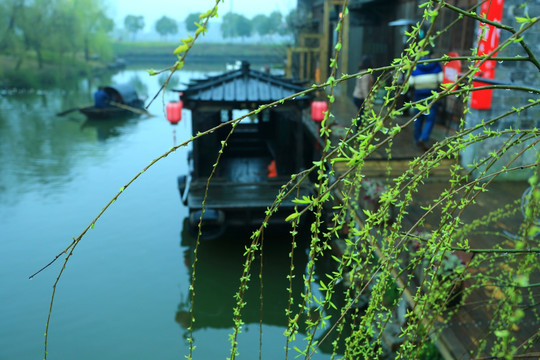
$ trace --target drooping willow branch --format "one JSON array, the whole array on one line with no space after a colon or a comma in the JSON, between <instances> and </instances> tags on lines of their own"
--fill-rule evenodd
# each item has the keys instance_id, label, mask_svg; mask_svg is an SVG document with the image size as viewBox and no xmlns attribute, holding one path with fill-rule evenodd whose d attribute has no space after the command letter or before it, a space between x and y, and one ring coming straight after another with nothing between
<instances>
[{"instance_id":1,"label":"drooping willow branch","mask_svg":"<svg viewBox=\"0 0 540 360\"><path fill-rule=\"evenodd\" d=\"M458 7L448 3L443 0L432 0L434 1L460 14L460 15L468 17L482 23L488 24L497 28L510 32L515 37L516 41L520 44L528 55L528 60L534 64L536 68L540 71L540 63L526 42L521 38L515 36L520 31L516 31L513 27L509 26L493 21L486 19L485 17L479 16L475 13L470 11L468 12L463 10ZM540 17L537 17L529 19L529 23L524 27L528 28L536 24L540 18ZM491 0L484 0L489 1Z\"/></svg>"},{"instance_id":2,"label":"drooping willow branch","mask_svg":"<svg viewBox=\"0 0 540 360\"><path fill-rule=\"evenodd\" d=\"M329 79L324 83L259 108L194 136L155 159L125 185L121 189L78 236L48 264L29 277L34 277L65 254L64 262L53 286L45 335L45 359L47 355L47 337L57 285L76 246L107 210L131 184L156 163L178 149L224 126L232 126L230 134L241 120L294 98L306 95L314 91L330 89L328 97L330 105L323 124L322 134L324 146L322 157L309 168L293 176L280 190L261 225L252 235L252 242L246 253L240 287L236 293L237 305L233 310L234 329L231 359L237 354L237 336L242 324L242 309L245 305L244 295L251 273L251 265L257 251L261 251L264 229L284 199L295 194L309 175L318 171L317 193L308 199L297 199L303 206L302 210L296 208L288 220L295 224L309 211L320 217L323 204L331 200L334 193L340 193L346 197L340 205L332 225L321 236L322 220L317 218L312 231L312 248L309 255L310 269L306 277L304 299L299 311L306 310L307 299L314 296L310 285L314 279L313 265L316 258L326 246L326 242L343 223L349 207L353 208L355 191L362 186L362 171L366 159L376 151L390 145L399 134L437 101L451 95L467 97L471 92L486 89L511 89L539 94L540 89L508 84L500 84L471 88L470 83L480 64L487 60L524 61L531 62L540 71L540 65L521 36L538 22L538 18L531 19L517 31L511 27L488 21L484 18L457 8L441 0L435 0L437 11L443 6L460 14L509 32L513 35L488 55L426 60L420 58L430 40L441 34L433 35L435 21L428 30L428 40L412 41L402 58L395 61L391 65L337 78L337 66L341 42L341 27L338 31L338 42ZM356 294L350 288L346 304L332 328L321 341L315 343L315 331L321 323L322 317L315 322L307 337L306 358L310 357L333 330L339 328L360 295L364 293L379 273L384 280L403 271L397 268L395 260L407 241L414 238L414 231L421 227L428 215L439 209L444 213L434 234L442 235L440 243L426 242L435 259L440 251L462 250L479 255L509 253L526 257L538 254L538 246L521 249L477 249L462 245L454 246L450 240L452 234L463 235L469 228L461 234L454 229L460 226L459 217L493 179L504 173L538 168L538 161L527 165L510 167L513 162L538 143L539 130L489 130L489 126L506 117L539 105L539 100L521 106L468 129L461 129L458 133L435 144L431 150L411 161L408 170L394 180L395 184L384 197L379 212L367 213L367 220L353 219L356 224L354 246L359 246L363 240L370 246L369 254L380 252L378 265L365 274L366 283ZM469 145L483 142L495 136L511 136L499 149L475 164L468 174L460 174L457 166L453 169L450 188L433 201L415 223L406 230L401 223L378 229L384 217L383 213L401 197L398 219L402 219L407 205L411 204L414 191L444 159L455 157ZM330 132L328 121L331 115L335 86L368 72L381 72L380 83L394 70L395 76L387 91L384 105L376 115L369 103L369 122L356 133L349 127L346 137L333 148L329 140ZM396 110L397 98L390 92L401 93L408 85L398 85L398 72L406 74L406 80L415 65L437 61L450 61L458 59L476 62L454 83L423 101L406 104ZM418 298L415 304L415 317L410 318L415 323L403 331L403 335L415 334L422 324L427 326L419 336L420 344L424 344L428 334L434 334L435 318L428 312L436 306L429 303L427 295L423 297ZM181 68L186 54L205 28L208 20L217 13L218 0L213 9L207 13L194 38L184 41L179 61L165 71L171 71L170 75L152 100L163 90L173 73ZM516 154L500 170L487 174L502 154L526 141L534 142ZM493 55L512 42L519 42L529 57L494 57ZM286 312L288 323L286 332L287 342L298 332L298 316L293 317L291 297ZM385 327L389 319L375 320L377 298L369 307L366 318L361 320L367 330L368 320ZM388 125L395 117L408 108L422 109L403 124ZM340 269L331 279L328 292L332 290L343 273L344 263L340 263ZM191 315L189 359L193 354L193 326L194 316L192 311ZM347 170L333 178L336 163L346 163ZM348 339L352 344L366 339L368 335L355 333ZM379 296L386 286L380 282L373 290L373 296ZM321 313L331 305L328 296L319 308ZM474 181L467 180L472 171L481 172ZM359 260L360 254L356 253L349 256L357 256L355 267L368 263ZM208 179L203 205L203 214L211 175ZM341 183L348 183L347 194L339 188ZM441 295L434 293L430 300L441 300ZM292 257L289 284L292 292ZM420 257L408 267L419 266ZM201 213L197 243L201 234ZM413 352L404 345L403 353ZM383 140L377 140L381 134L387 135ZM192 307L196 290L192 290ZM483 131L482 135L472 135L477 131ZM427 318L425 322L419 318L424 314ZM440 264L430 271L437 272ZM461 195L463 202L455 201ZM516 275L523 270L515 268ZM380 333L374 340L380 342ZM344 16L348 16L345 3ZM427 250L422 255L430 256ZM428 289L434 289L431 282Z\"/></svg>"},{"instance_id":3,"label":"drooping willow branch","mask_svg":"<svg viewBox=\"0 0 540 360\"><path fill-rule=\"evenodd\" d=\"M196 23L197 27L198 27L193 37L190 36L186 39L181 40L184 43L175 50L174 54L178 56L179 60L175 62L175 64L168 68L158 71L149 71L150 75L157 75L163 72L170 71L170 73L154 96L145 108L148 109L149 107L159 95L166 87L175 72L184 66L185 58L200 35L206 32L208 23L211 18L217 16L219 3L224 0L216 0L215 4L212 9L201 15L200 17L204 22L201 24Z\"/></svg>"}]
</instances>

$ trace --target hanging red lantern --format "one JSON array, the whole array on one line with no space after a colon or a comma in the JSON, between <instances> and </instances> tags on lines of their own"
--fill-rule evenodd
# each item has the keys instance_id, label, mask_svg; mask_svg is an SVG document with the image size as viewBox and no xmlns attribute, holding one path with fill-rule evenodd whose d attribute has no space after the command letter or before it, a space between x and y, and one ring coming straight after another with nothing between
<instances>
[{"instance_id":1,"label":"hanging red lantern","mask_svg":"<svg viewBox=\"0 0 540 360\"><path fill-rule=\"evenodd\" d=\"M328 107L327 103L323 101L313 101L311 105L311 117L313 121L317 122L321 122L323 121L325 116L325 112L327 111Z\"/></svg>"},{"instance_id":2,"label":"hanging red lantern","mask_svg":"<svg viewBox=\"0 0 540 360\"><path fill-rule=\"evenodd\" d=\"M166 107L167 120L172 124L175 125L181 120L182 116L182 112L183 104L181 100L177 101L179 102L169 102Z\"/></svg>"}]
</instances>

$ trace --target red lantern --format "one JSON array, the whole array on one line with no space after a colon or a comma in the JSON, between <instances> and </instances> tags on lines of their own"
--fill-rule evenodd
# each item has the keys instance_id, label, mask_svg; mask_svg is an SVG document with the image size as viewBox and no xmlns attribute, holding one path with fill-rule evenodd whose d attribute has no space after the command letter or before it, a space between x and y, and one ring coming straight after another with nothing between
<instances>
[{"instance_id":1,"label":"red lantern","mask_svg":"<svg viewBox=\"0 0 540 360\"><path fill-rule=\"evenodd\" d=\"M311 117L313 121L317 122L321 122L323 121L325 116L325 112L327 111L328 107L327 103L323 101L313 101L311 105Z\"/></svg>"},{"instance_id":2,"label":"red lantern","mask_svg":"<svg viewBox=\"0 0 540 360\"><path fill-rule=\"evenodd\" d=\"M166 107L167 119L171 124L175 125L181 120L182 116L182 112L183 104L181 100L178 102L172 102L168 103Z\"/></svg>"}]
</instances>

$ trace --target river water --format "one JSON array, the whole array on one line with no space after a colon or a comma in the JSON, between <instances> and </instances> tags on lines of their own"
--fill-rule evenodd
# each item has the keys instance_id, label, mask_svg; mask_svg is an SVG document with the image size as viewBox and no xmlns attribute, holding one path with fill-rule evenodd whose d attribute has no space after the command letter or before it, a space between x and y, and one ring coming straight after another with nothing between
<instances>
[{"instance_id":1,"label":"river water","mask_svg":"<svg viewBox=\"0 0 540 360\"><path fill-rule=\"evenodd\" d=\"M62 266L62 258L30 281L29 276L50 261L81 233L122 186L154 159L167 151L171 146L189 138L189 112L185 110L182 122L174 128L164 119L163 104L177 96L170 91L159 97L148 110L156 116L104 121L88 121L78 111L59 117L56 113L88 102L98 84L130 82L135 84L140 95L154 96L160 85L159 77L148 77L146 70L126 70L107 78L81 81L71 88L21 92L2 91L0 98L0 359L39 359L43 357L44 333L53 284ZM188 352L189 287L192 278L193 246L182 225L188 211L180 202L176 181L178 175L187 173L187 149L181 149L158 163L126 190L82 240L68 264L57 288L49 332L48 359L183 359ZM233 298L242 266L242 249L245 244L232 234L225 239L202 244L199 253L194 334L195 344L194 359L225 359L229 354ZM264 271L263 358L270 359L284 358L284 315L290 244L284 239L266 239ZM240 359L259 358L259 306L246 310L246 325L240 338ZM176 80L177 85L206 75L203 71L183 71ZM259 293L247 293L248 301L255 303ZM301 254L296 268L303 272L303 260ZM318 354L312 359L328 359L328 354Z\"/></svg>"}]
</instances>

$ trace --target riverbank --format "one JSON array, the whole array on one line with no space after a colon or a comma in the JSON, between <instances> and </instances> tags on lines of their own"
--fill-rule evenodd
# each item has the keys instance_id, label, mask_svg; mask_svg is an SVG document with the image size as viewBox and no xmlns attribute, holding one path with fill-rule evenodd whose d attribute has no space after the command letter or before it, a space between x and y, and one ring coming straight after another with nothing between
<instances>
[{"instance_id":1,"label":"riverbank","mask_svg":"<svg viewBox=\"0 0 540 360\"><path fill-rule=\"evenodd\" d=\"M84 76L95 75L116 70L126 65L156 64L171 65L178 59L173 53L179 43L171 42L114 42L113 47L113 52L116 59L122 59L112 62L102 62L97 59L89 61L66 59L60 64L45 62L42 68L38 67L36 59L30 53L17 67L17 58L7 55L0 55L0 88L8 89L13 88L21 89L50 87L60 85ZM219 43L198 43L190 51L186 59L186 64L208 65L212 66L233 63L239 60L246 60L255 65L283 68L287 52L287 44Z\"/></svg>"},{"instance_id":2,"label":"riverbank","mask_svg":"<svg viewBox=\"0 0 540 360\"><path fill-rule=\"evenodd\" d=\"M35 60L30 56L18 66L15 57L7 55L0 55L0 88L7 89L14 89L45 88L68 84L82 77L90 75L98 75L110 71L116 70L125 65L121 62L104 63L96 60L87 61L67 61L60 64L45 62L41 69Z\"/></svg>"},{"instance_id":3,"label":"riverbank","mask_svg":"<svg viewBox=\"0 0 540 360\"><path fill-rule=\"evenodd\" d=\"M238 60L246 60L253 64L274 66L283 66L287 53L287 44L221 43L197 43L189 52L186 58L187 63L221 64L232 63ZM113 51L116 56L125 60L127 64L154 63L161 63L170 64L174 63L177 59L173 52L177 47L179 43L169 42L118 42L113 44Z\"/></svg>"}]
</instances>

